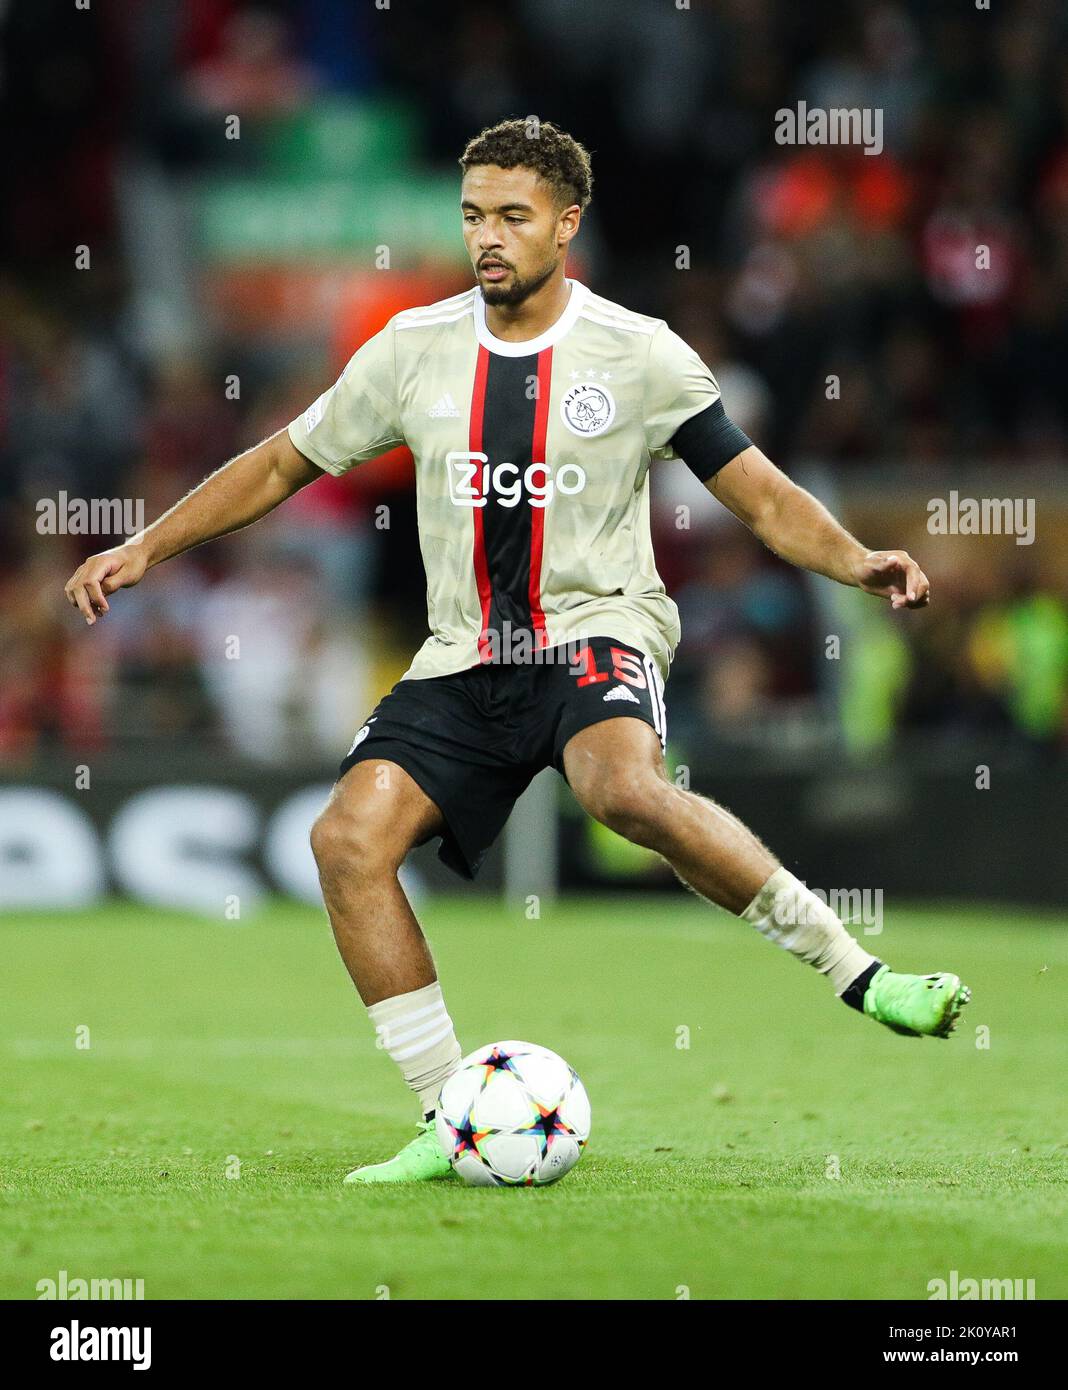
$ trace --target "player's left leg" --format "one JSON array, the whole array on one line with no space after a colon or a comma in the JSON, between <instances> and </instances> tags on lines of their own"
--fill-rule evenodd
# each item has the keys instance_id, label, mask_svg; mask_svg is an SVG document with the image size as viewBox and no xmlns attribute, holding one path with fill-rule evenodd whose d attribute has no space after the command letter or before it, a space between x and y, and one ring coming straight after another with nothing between
<instances>
[{"instance_id":1,"label":"player's left leg","mask_svg":"<svg viewBox=\"0 0 1068 1390\"><path fill-rule=\"evenodd\" d=\"M839 997L898 1032L910 1035L948 1036L970 994L956 975L943 973L926 976L898 974L864 950L825 903L781 865L759 839L732 814L705 797L675 786L666 775L660 743L652 727L638 718L613 718L586 726L570 738L563 750L564 770L574 794L589 814L627 839L661 853L682 880L696 892L741 917L766 937L827 976Z\"/></svg>"}]
</instances>

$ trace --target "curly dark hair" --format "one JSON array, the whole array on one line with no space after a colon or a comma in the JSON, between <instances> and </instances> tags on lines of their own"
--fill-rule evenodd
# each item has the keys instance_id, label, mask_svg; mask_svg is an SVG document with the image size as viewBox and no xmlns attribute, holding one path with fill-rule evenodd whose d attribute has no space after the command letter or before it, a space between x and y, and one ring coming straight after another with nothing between
<instances>
[{"instance_id":1,"label":"curly dark hair","mask_svg":"<svg viewBox=\"0 0 1068 1390\"><path fill-rule=\"evenodd\" d=\"M494 165L507 169L518 167L529 168L552 186L560 209L577 203L584 212L591 199L593 179L589 153L576 139L551 122L529 117L507 119L483 130L467 144L458 162L465 173L473 166Z\"/></svg>"}]
</instances>

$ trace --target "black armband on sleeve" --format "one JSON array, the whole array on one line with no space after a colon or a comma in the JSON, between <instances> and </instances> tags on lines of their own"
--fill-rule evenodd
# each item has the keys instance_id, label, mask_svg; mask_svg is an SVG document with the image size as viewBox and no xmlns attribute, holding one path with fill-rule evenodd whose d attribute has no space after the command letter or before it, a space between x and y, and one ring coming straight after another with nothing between
<instances>
[{"instance_id":1,"label":"black armband on sleeve","mask_svg":"<svg viewBox=\"0 0 1068 1390\"><path fill-rule=\"evenodd\" d=\"M680 427L670 441L671 447L701 481L706 482L718 471L752 443L745 433L728 418L721 400L716 400L713 404L689 419Z\"/></svg>"}]
</instances>

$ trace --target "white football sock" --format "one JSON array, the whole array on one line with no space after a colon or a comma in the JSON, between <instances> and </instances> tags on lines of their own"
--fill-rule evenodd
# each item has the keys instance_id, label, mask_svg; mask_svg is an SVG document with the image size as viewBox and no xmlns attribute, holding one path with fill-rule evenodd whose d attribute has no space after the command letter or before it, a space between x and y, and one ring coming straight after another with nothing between
<instances>
[{"instance_id":1,"label":"white football sock","mask_svg":"<svg viewBox=\"0 0 1068 1390\"><path fill-rule=\"evenodd\" d=\"M877 959L865 951L847 931L835 913L789 871L780 866L768 879L741 916L766 938L812 966L828 977L836 993L840 995Z\"/></svg>"},{"instance_id":2,"label":"white football sock","mask_svg":"<svg viewBox=\"0 0 1068 1390\"><path fill-rule=\"evenodd\" d=\"M436 981L418 990L389 998L370 1006L368 1012L383 1047L400 1069L406 1083L418 1096L424 1115L435 1109L442 1084L456 1068L461 1058L461 1051L445 1006L440 984Z\"/></svg>"}]
</instances>

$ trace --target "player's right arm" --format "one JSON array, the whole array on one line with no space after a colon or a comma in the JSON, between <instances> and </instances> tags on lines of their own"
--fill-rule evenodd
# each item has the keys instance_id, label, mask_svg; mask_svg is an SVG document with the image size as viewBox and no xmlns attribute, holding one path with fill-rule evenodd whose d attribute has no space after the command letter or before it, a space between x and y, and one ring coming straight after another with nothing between
<instances>
[{"instance_id":1,"label":"player's right arm","mask_svg":"<svg viewBox=\"0 0 1068 1390\"><path fill-rule=\"evenodd\" d=\"M256 521L326 471L338 477L360 462L375 458L404 441L397 395L393 321L357 350L336 382L285 429L225 464L150 526L124 544L88 558L64 586L69 602L80 610L89 625L108 610L107 595L138 583L150 567L207 541L231 533Z\"/></svg>"},{"instance_id":2,"label":"player's right arm","mask_svg":"<svg viewBox=\"0 0 1068 1390\"><path fill-rule=\"evenodd\" d=\"M92 556L79 566L64 588L68 601L82 613L89 626L108 610L107 596L119 589L136 585L152 566L212 539L234 532L260 519L299 490L323 474L321 468L301 455L284 429L223 465L147 528L122 544Z\"/></svg>"}]
</instances>

